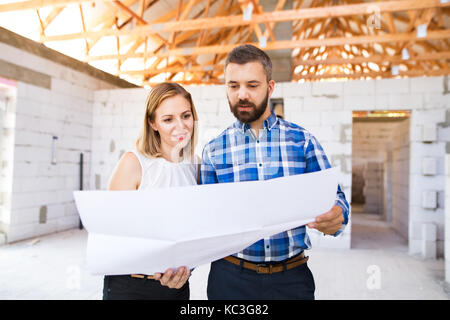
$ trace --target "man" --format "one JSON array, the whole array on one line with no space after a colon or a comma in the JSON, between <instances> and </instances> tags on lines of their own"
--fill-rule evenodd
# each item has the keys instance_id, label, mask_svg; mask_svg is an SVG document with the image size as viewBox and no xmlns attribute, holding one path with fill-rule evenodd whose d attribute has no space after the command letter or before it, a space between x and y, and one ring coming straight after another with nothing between
<instances>
[{"instance_id":1,"label":"man","mask_svg":"<svg viewBox=\"0 0 450 320\"><path fill-rule=\"evenodd\" d=\"M201 184L207 184L270 179L283 176L313 172L331 167L327 158L317 139L303 128L279 118L269 109L268 100L273 92L275 83L271 78L272 66L270 59L262 50L250 45L235 47L228 55L225 65L225 81L230 110L238 120L204 147L201 168ZM314 299L315 286L313 276L307 265L304 250L309 249L311 245L304 225L261 240L240 252L212 263L208 281L207 295L209 299ZM325 234L336 235L340 234L348 222L349 206L341 189L337 186L337 195L335 205L327 212L318 216L308 227L317 229ZM267 201L278 201L267 195L261 195L261 202L251 204L255 211ZM228 202L233 199L223 199Z\"/></svg>"}]
</instances>

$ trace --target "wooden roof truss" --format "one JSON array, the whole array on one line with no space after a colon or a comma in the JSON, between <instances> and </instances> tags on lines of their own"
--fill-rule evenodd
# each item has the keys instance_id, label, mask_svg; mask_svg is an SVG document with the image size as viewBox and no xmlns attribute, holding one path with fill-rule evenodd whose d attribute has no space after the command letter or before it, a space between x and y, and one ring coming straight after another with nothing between
<instances>
[{"instance_id":1,"label":"wooden roof truss","mask_svg":"<svg viewBox=\"0 0 450 320\"><path fill-rule=\"evenodd\" d=\"M0 14L10 11L34 10L39 22L38 30L41 43L84 39L85 61L89 63L109 60L116 61L116 74L144 85L164 81L172 81L187 84L223 83L223 64L227 53L238 44L253 43L265 50L292 49L292 81L314 81L326 79L355 79L395 77L448 75L450 55L450 5L449 1L427 0L365 1L345 0L294 0L292 9L285 9L286 0L277 0L274 11L268 11L256 0L26 0L28 1L0 4ZM77 5L80 24L78 33L46 34L47 29L66 7ZM274 31L276 23L292 21L292 38L288 40L277 40ZM115 50L99 55L91 54L92 49L105 37L115 37ZM107 6L108 10L86 20L86 13L94 9L99 2ZM139 59L141 67L131 70L123 66L128 59ZM152 9L159 5L172 8L157 16L152 15ZM51 7L47 15L42 14L42 7Z\"/></svg>"}]
</instances>

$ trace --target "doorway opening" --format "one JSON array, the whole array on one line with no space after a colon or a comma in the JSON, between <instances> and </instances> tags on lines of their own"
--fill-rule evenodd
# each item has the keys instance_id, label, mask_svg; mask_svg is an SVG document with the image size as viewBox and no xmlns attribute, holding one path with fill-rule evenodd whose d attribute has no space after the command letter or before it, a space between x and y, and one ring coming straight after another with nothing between
<instances>
[{"instance_id":1,"label":"doorway opening","mask_svg":"<svg viewBox=\"0 0 450 320\"><path fill-rule=\"evenodd\" d=\"M353 136L352 155L352 248L370 249L381 248L400 248L407 251L409 208L409 188L410 134L410 110L390 110L388 111L353 111L353 117L352 132Z\"/></svg>"}]
</instances>

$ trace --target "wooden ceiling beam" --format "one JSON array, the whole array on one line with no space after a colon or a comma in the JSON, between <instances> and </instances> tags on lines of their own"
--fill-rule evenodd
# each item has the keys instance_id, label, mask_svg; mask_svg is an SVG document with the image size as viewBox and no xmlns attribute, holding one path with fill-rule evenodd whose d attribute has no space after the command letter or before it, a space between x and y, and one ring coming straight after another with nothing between
<instances>
[{"instance_id":1,"label":"wooden ceiling beam","mask_svg":"<svg viewBox=\"0 0 450 320\"><path fill-rule=\"evenodd\" d=\"M394 76L391 72L366 72L350 74L340 73L333 73L318 75L296 75L293 79L294 81L303 80L315 80L337 78L335 79L344 78L350 79L373 78L385 78L406 77L429 76L438 76L449 75L450 73L449 69L441 70L423 70L419 69L417 70L411 70L407 71L399 72L399 74Z\"/></svg>"},{"instance_id":2,"label":"wooden ceiling beam","mask_svg":"<svg viewBox=\"0 0 450 320\"><path fill-rule=\"evenodd\" d=\"M185 66L172 66L161 68L154 68L142 70L136 70L122 71L121 74L124 75L129 75L133 76L140 75L144 75L152 77L160 73L171 72L169 73L188 72L204 72L214 70L218 70L223 69L223 65L211 65L206 64L200 65L193 66L189 68Z\"/></svg>"},{"instance_id":3,"label":"wooden ceiling beam","mask_svg":"<svg viewBox=\"0 0 450 320\"><path fill-rule=\"evenodd\" d=\"M349 5L344 5L294 10L286 10L252 15L251 21L245 21L242 15L196 19L159 23L153 23L146 26L139 26L131 30L104 30L53 36L41 37L40 42L70 40L89 37L95 37L119 35L120 36L134 34L147 35L162 32L197 30L219 28L243 25L247 25L271 22L292 21L304 19L336 17L367 14L367 11L370 6L374 6L373 2ZM376 5L380 10L380 12L390 12L450 6L450 3L442 3L438 0L402 0L400 1L393 1L377 2Z\"/></svg>"},{"instance_id":4,"label":"wooden ceiling beam","mask_svg":"<svg viewBox=\"0 0 450 320\"><path fill-rule=\"evenodd\" d=\"M205 81L201 79L195 79L193 80L185 80L173 81L169 81L167 82L172 82L184 85L213 85L222 84L222 82L218 79L210 79L209 81ZM148 85L151 87L157 84L158 82L145 81L144 80L143 85Z\"/></svg>"},{"instance_id":5,"label":"wooden ceiling beam","mask_svg":"<svg viewBox=\"0 0 450 320\"><path fill-rule=\"evenodd\" d=\"M428 53L410 57L410 59L406 60L402 59L402 55L392 56L383 56L375 55L371 57L357 57L345 59L346 58L328 58L324 60L316 60L312 59L304 60L298 59L294 61L294 65L297 66L301 65L308 66L317 65L350 64L356 64L373 62L376 63L390 62L396 64L405 63L409 61L415 61L438 60L446 60L450 59L450 51L440 52Z\"/></svg>"},{"instance_id":6,"label":"wooden ceiling beam","mask_svg":"<svg viewBox=\"0 0 450 320\"><path fill-rule=\"evenodd\" d=\"M445 39L450 38L450 30L441 30L437 31L429 31L426 36L422 38L417 38L416 32L403 34L390 34L370 36L341 37L322 39L282 40L284 41L268 42L264 50L268 51L273 50L285 49L306 48L304 47L339 46L357 44L394 43L400 41L420 41ZM216 53L229 53L237 44L229 44L227 45L218 45L184 48L179 48L155 55L159 57L174 56L183 56L198 55ZM103 56L92 56L88 59L93 60L118 59L117 55L105 55ZM123 58L143 58L144 54L134 54L127 56L123 56ZM250 43L258 47L259 43Z\"/></svg>"}]
</instances>

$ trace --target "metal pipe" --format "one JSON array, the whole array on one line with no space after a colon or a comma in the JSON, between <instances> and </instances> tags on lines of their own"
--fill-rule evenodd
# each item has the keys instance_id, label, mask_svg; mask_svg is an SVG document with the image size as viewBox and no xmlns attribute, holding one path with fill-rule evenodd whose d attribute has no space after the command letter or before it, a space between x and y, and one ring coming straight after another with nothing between
<instances>
[{"instance_id":1,"label":"metal pipe","mask_svg":"<svg viewBox=\"0 0 450 320\"><path fill-rule=\"evenodd\" d=\"M83 189L83 153L80 153L80 170L79 168L80 181L79 179L80 183L79 190L82 191ZM79 219L79 228L80 230L83 229L83 225L81 219Z\"/></svg>"}]
</instances>

